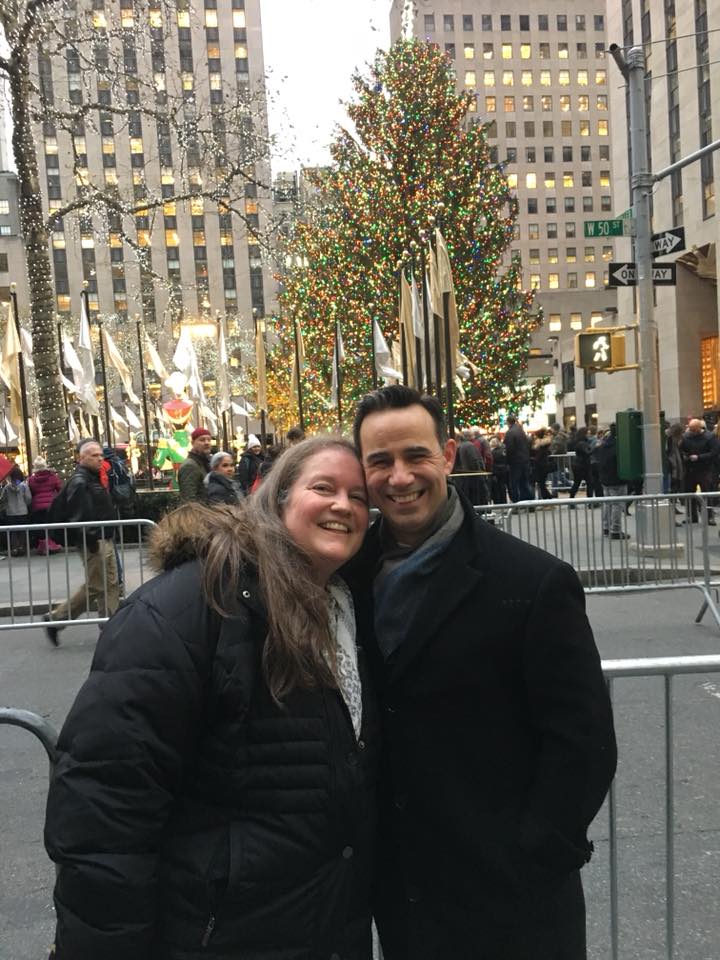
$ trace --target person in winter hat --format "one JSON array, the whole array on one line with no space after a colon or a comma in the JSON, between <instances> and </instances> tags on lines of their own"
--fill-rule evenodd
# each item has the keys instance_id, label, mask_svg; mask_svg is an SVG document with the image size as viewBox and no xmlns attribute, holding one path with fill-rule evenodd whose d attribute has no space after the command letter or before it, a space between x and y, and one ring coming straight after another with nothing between
<instances>
[{"instance_id":1,"label":"person in winter hat","mask_svg":"<svg viewBox=\"0 0 720 960\"><path fill-rule=\"evenodd\" d=\"M240 458L237 470L237 479L241 490L246 496L251 492L261 466L264 460L260 441L255 435L250 434L248 438L246 449Z\"/></svg>"},{"instance_id":2,"label":"person in winter hat","mask_svg":"<svg viewBox=\"0 0 720 960\"><path fill-rule=\"evenodd\" d=\"M179 466L177 478L180 497L183 502L206 500L207 490L204 480L210 469L210 453L212 442L210 431L205 428L198 427L191 434L191 449L186 460Z\"/></svg>"},{"instance_id":3,"label":"person in winter hat","mask_svg":"<svg viewBox=\"0 0 720 960\"><path fill-rule=\"evenodd\" d=\"M234 477L235 467L232 456L225 451L219 451L210 458L210 471L205 478L205 483L207 490L207 499L211 504L223 503L237 505L244 497Z\"/></svg>"},{"instance_id":4,"label":"person in winter hat","mask_svg":"<svg viewBox=\"0 0 720 960\"><path fill-rule=\"evenodd\" d=\"M28 480L28 484L32 497L30 512L30 522L35 525L47 522L50 507L62 486L62 482L56 471L49 468L46 461L43 457L37 456L33 462L33 471ZM60 552L63 548L52 539L49 530L36 535L35 544L37 552L42 555Z\"/></svg>"},{"instance_id":5,"label":"person in winter hat","mask_svg":"<svg viewBox=\"0 0 720 960\"><path fill-rule=\"evenodd\" d=\"M29 521L29 510L32 498L28 484L20 467L15 463L3 485L0 494L4 508L6 525L26 525ZM26 554L28 541L27 532L7 533L9 550L12 556L21 556Z\"/></svg>"}]
</instances>

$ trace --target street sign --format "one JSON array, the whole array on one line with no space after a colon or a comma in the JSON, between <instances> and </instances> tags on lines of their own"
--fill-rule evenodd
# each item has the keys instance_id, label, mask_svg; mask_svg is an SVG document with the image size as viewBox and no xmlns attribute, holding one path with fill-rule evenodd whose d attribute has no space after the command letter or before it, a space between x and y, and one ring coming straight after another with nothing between
<instances>
[{"instance_id":1,"label":"street sign","mask_svg":"<svg viewBox=\"0 0 720 960\"><path fill-rule=\"evenodd\" d=\"M637 282L636 277L636 266L634 262L618 263L610 262L608 272L608 286L635 286Z\"/></svg>"},{"instance_id":2,"label":"street sign","mask_svg":"<svg viewBox=\"0 0 720 960\"><path fill-rule=\"evenodd\" d=\"M616 263L610 262L608 272L608 287L625 286L637 286L637 271L635 262ZM654 285L676 286L676 264L652 265L652 280Z\"/></svg>"},{"instance_id":3,"label":"street sign","mask_svg":"<svg viewBox=\"0 0 720 960\"><path fill-rule=\"evenodd\" d=\"M671 253L685 249L685 231L683 226L677 228L669 229L652 235L652 253L653 257L659 257L668 255Z\"/></svg>"},{"instance_id":4,"label":"street sign","mask_svg":"<svg viewBox=\"0 0 720 960\"><path fill-rule=\"evenodd\" d=\"M633 220L619 218L615 219L588 221L584 221L584 234L585 238L600 238L628 236L632 235L632 230Z\"/></svg>"},{"instance_id":5,"label":"street sign","mask_svg":"<svg viewBox=\"0 0 720 960\"><path fill-rule=\"evenodd\" d=\"M655 286L676 286L676 263L669 263L671 264L653 265L652 270L652 279Z\"/></svg>"}]
</instances>

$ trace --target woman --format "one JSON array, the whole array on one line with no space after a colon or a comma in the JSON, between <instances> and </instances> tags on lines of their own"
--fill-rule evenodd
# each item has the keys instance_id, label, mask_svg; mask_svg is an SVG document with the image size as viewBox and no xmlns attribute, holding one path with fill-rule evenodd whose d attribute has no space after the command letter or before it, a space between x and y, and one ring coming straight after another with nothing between
<instances>
[{"instance_id":1,"label":"woman","mask_svg":"<svg viewBox=\"0 0 720 960\"><path fill-rule=\"evenodd\" d=\"M248 506L209 508L189 503L170 515L158 528L154 549L166 571L139 589L104 628L90 674L63 728L47 807L46 846L60 868L56 888L57 960L201 960L330 960L370 960L370 886L377 720L367 691L362 650L356 644L352 594L334 572L359 550L369 520L363 473L353 448L341 439L314 438L287 450ZM360 634L366 633L368 612L358 607Z\"/></svg>"},{"instance_id":2,"label":"woman","mask_svg":"<svg viewBox=\"0 0 720 960\"><path fill-rule=\"evenodd\" d=\"M0 496L4 510L6 525L27 525L29 521L29 510L32 499L32 495L24 475L20 467L16 463L12 468L3 486ZM29 536L28 532L19 531L7 534L7 545L12 557L25 556L28 550Z\"/></svg>"},{"instance_id":3,"label":"woman","mask_svg":"<svg viewBox=\"0 0 720 960\"><path fill-rule=\"evenodd\" d=\"M570 492L570 498L574 498L582 482L586 483L586 496L590 496L592 492L590 459L591 447L588 437L587 427L580 427L577 431L573 447L575 455L572 462L573 482Z\"/></svg>"},{"instance_id":4,"label":"woman","mask_svg":"<svg viewBox=\"0 0 720 960\"><path fill-rule=\"evenodd\" d=\"M243 495L237 483L234 479L235 466L231 455L224 451L219 451L210 458L210 471L206 476L204 482L207 488L207 494L208 500L211 504L224 503L232 505L236 505L243 499Z\"/></svg>"},{"instance_id":5,"label":"woman","mask_svg":"<svg viewBox=\"0 0 720 960\"><path fill-rule=\"evenodd\" d=\"M547 478L552 470L550 455L552 437L549 430L543 427L536 431L531 444L531 458L534 481L541 499L552 499L554 495L547 487Z\"/></svg>"},{"instance_id":6,"label":"woman","mask_svg":"<svg viewBox=\"0 0 720 960\"><path fill-rule=\"evenodd\" d=\"M37 456L33 462L33 472L27 480L32 497L30 512L30 523L35 524L42 524L47 522L50 508L62 486L62 482L56 471L49 468L46 461L43 457ZM63 548L50 537L50 531L36 531L34 539L37 552L42 555L60 552Z\"/></svg>"}]
</instances>

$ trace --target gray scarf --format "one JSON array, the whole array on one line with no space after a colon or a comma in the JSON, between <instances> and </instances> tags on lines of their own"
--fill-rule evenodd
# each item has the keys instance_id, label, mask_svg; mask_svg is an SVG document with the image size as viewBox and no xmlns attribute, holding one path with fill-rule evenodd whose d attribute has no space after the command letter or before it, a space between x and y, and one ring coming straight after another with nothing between
<instances>
[{"instance_id":1,"label":"gray scarf","mask_svg":"<svg viewBox=\"0 0 720 960\"><path fill-rule=\"evenodd\" d=\"M394 544L385 524L381 530L381 541L385 546L379 571L374 582L375 626L377 640L385 660L389 659L404 640L417 608L431 588L429 581L442 560L443 554L460 528L464 518L463 507L455 489L450 485L448 496L447 507L440 511L428 538L418 547L413 549Z\"/></svg>"}]
</instances>

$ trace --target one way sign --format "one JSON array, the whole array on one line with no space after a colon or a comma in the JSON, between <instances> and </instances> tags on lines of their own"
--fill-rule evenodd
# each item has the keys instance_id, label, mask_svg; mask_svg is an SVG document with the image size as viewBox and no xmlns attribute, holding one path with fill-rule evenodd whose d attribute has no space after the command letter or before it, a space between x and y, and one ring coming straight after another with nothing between
<instances>
[{"instance_id":1,"label":"one way sign","mask_svg":"<svg viewBox=\"0 0 720 960\"><path fill-rule=\"evenodd\" d=\"M619 286L637 286L637 271L635 262L617 263L610 262L608 273L608 286L612 287ZM676 286L676 264L667 264L657 265L652 266L652 280L654 285Z\"/></svg>"},{"instance_id":2,"label":"one way sign","mask_svg":"<svg viewBox=\"0 0 720 960\"><path fill-rule=\"evenodd\" d=\"M684 227L679 227L671 229L652 235L652 257L659 257L666 256L674 252L685 249L685 232Z\"/></svg>"}]
</instances>

